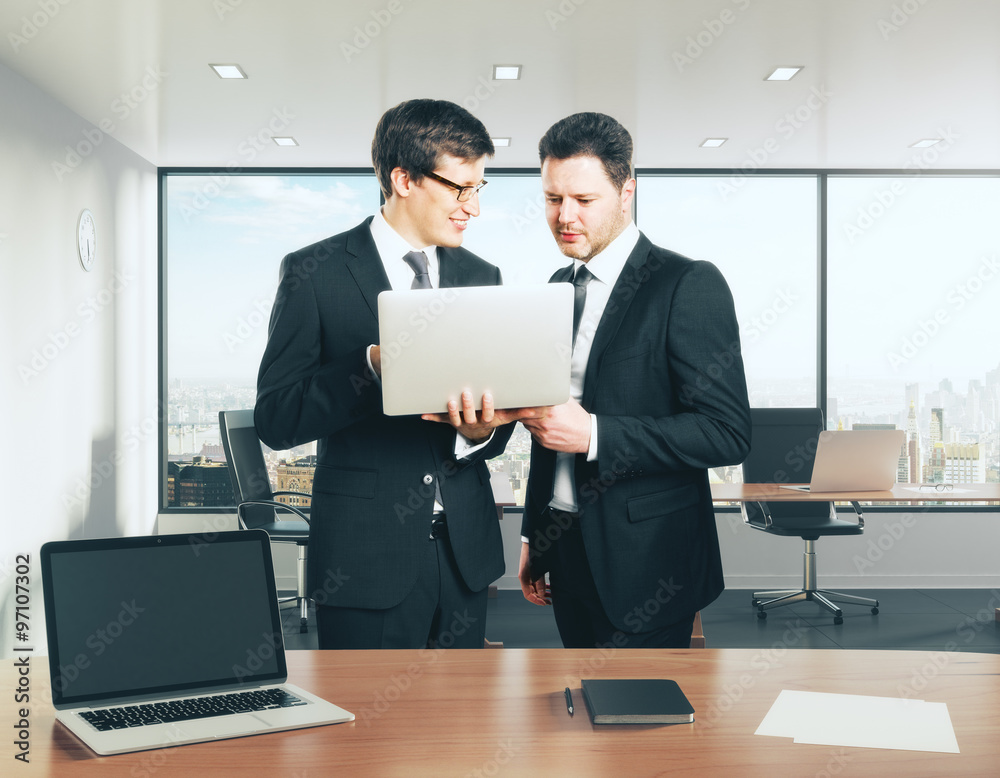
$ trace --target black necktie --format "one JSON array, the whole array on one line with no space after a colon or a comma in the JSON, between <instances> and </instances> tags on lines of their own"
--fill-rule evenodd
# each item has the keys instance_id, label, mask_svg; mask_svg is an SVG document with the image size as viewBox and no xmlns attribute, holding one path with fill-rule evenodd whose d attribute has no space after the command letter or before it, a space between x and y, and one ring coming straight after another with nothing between
<instances>
[{"instance_id":1,"label":"black necktie","mask_svg":"<svg viewBox=\"0 0 1000 778\"><path fill-rule=\"evenodd\" d=\"M411 285L411 289L430 289L432 286L428 271L429 265L426 255L421 251L412 251L404 255L403 259L413 270L415 274L414 280Z\"/></svg>"},{"instance_id":2,"label":"black necktie","mask_svg":"<svg viewBox=\"0 0 1000 778\"><path fill-rule=\"evenodd\" d=\"M574 314L573 323L572 340L574 348L586 300L586 286L594 277L593 275L585 265L581 265L576 272L573 280L574 290Z\"/></svg>"}]
</instances>

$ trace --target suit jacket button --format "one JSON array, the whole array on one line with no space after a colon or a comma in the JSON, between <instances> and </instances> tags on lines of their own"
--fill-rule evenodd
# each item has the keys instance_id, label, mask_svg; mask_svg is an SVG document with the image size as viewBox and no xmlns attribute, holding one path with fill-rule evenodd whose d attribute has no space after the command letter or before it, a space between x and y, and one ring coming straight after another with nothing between
<instances>
[{"instance_id":1,"label":"suit jacket button","mask_svg":"<svg viewBox=\"0 0 1000 778\"><path fill-rule=\"evenodd\" d=\"M422 480L424 484L428 485L432 483L434 479L432 475L430 474L425 474Z\"/></svg>"}]
</instances>

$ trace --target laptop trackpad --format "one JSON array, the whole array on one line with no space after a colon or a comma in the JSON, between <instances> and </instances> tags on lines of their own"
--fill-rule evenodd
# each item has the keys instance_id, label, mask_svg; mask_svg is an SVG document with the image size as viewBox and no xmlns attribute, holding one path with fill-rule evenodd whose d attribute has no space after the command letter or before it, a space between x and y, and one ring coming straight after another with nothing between
<instances>
[{"instance_id":1,"label":"laptop trackpad","mask_svg":"<svg viewBox=\"0 0 1000 778\"><path fill-rule=\"evenodd\" d=\"M184 723L180 728L185 736L198 739L209 738L226 738L253 734L266 729L265 722L250 713L229 717L200 719Z\"/></svg>"}]
</instances>

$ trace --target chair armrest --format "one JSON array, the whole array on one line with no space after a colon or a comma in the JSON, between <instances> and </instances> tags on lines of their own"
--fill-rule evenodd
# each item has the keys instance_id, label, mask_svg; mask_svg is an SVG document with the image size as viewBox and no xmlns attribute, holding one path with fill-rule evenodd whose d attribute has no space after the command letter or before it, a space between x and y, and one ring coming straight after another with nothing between
<instances>
[{"instance_id":1,"label":"chair armrest","mask_svg":"<svg viewBox=\"0 0 1000 778\"><path fill-rule=\"evenodd\" d=\"M858 526L863 529L865 524L863 513L859 504L857 501L849 501L856 514L858 518Z\"/></svg>"},{"instance_id":2,"label":"chair armrest","mask_svg":"<svg viewBox=\"0 0 1000 778\"><path fill-rule=\"evenodd\" d=\"M287 510L297 515L308 524L310 523L309 517L300 510L292 506L272 500L250 500L241 502L237 506L238 521L243 529L247 529L243 517L243 507L249 505L266 505ZM278 494L285 494L280 491ZM294 494L302 494L300 493L291 493Z\"/></svg>"},{"instance_id":3,"label":"chair armrest","mask_svg":"<svg viewBox=\"0 0 1000 778\"><path fill-rule=\"evenodd\" d=\"M741 502L741 513L744 524L750 527L761 531L765 531L771 527L772 523L772 518L770 510L766 501L755 501L764 519L764 525L762 526L750 520L746 507L747 503Z\"/></svg>"}]
</instances>

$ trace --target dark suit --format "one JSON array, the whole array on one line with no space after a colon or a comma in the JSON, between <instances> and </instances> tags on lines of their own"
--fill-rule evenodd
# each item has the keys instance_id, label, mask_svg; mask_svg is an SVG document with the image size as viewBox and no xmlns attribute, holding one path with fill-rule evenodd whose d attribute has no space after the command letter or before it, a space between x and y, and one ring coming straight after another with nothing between
<instances>
[{"instance_id":1,"label":"dark suit","mask_svg":"<svg viewBox=\"0 0 1000 778\"><path fill-rule=\"evenodd\" d=\"M318 439L318 463L313 484L308 575L310 590L319 605L382 610L400 604L418 578L417 550L427 548L434 501L434 481L438 481L447 512L450 541L461 577L473 592L481 591L504 572L502 542L485 460L502 452L514 425L498 428L491 442L465 460L454 460L455 430L448 424L424 421L417 416L391 417L382 414L380 385L368 375L366 347L379 341L376 296L390 286L369 229L370 219L353 229L287 255L282 263L266 348L259 371L255 423L260 439L279 450ZM501 284L500 270L461 248L438 248L441 287Z\"/></svg>"},{"instance_id":2,"label":"dark suit","mask_svg":"<svg viewBox=\"0 0 1000 778\"><path fill-rule=\"evenodd\" d=\"M716 598L725 587L707 468L742 462L750 447L749 407L733 301L726 282L715 267L657 247L641 234L613 289L594 337L583 384L582 407L597 416L597 461L587 463L585 454L575 455L574 478L579 515L578 532L601 604L612 625L626 634L663 627L689 617ZM532 577L551 570L566 528L547 510L552 494L556 454L534 443L522 531L528 540ZM550 281L570 281L573 266L557 271Z\"/></svg>"}]
</instances>

